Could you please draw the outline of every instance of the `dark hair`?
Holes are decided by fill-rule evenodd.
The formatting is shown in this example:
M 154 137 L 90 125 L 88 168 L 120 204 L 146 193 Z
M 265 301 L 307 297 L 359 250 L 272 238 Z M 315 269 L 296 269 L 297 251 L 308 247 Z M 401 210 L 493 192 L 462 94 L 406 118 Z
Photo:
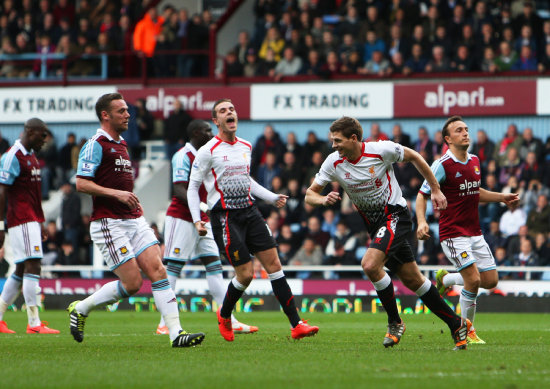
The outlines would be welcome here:
M 462 117 L 458 115 L 454 115 L 454 116 L 449 117 L 446 121 L 442 129 L 442 135 L 444 140 L 447 145 L 448 143 L 445 139 L 445 137 L 451 135 L 449 134 L 449 130 L 448 128 L 451 123 L 458 121 L 463 121 L 463 119 Z
M 227 98 L 223 98 L 218 100 L 214 103 L 212 110 L 212 118 L 217 118 L 216 108 L 217 106 L 218 105 L 224 102 L 227 102 L 232 103 L 231 99 Z
M 123 100 L 123 96 L 119 93 L 108 93 L 110 94 L 105 94 L 100 97 L 97 101 L 95 106 L 96 114 L 100 122 L 102 121 L 101 113 L 104 111 L 109 111 L 110 105 L 113 100 Z
M 358 120 L 351 117 L 343 116 L 332 123 L 330 127 L 330 132 L 340 132 L 344 137 L 349 138 L 355 134 L 357 137 L 358 141 L 362 141 L 363 135 L 363 130 Z
M 210 128 L 210 124 L 207 122 L 201 119 L 193 119 L 189 124 L 187 128 L 187 135 L 189 139 L 193 139 L 194 137 L 194 132 L 199 130 L 203 127 L 207 127 Z
M 25 122 L 24 127 L 25 129 L 42 128 L 47 128 L 46 124 L 40 119 L 38 118 L 33 118 L 29 119 Z

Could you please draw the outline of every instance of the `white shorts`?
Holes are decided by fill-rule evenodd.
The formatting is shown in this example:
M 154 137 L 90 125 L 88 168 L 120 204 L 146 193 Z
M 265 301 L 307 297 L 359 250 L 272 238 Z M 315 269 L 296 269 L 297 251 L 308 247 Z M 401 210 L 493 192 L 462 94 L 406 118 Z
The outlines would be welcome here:
M 108 267 L 113 270 L 129 260 L 138 256 L 146 249 L 151 246 L 159 243 L 153 231 L 143 216 L 135 219 L 119 219 L 105 218 L 92 221 L 90 225 L 90 232 L 91 238 L 101 252 Z
M 441 242 L 443 251 L 449 260 L 456 268 L 458 272 L 474 263 L 477 265 L 479 272 L 483 272 L 496 269 L 495 261 L 489 246 L 482 235 L 470 237 L 464 236 L 447 239 Z
M 209 256 L 219 257 L 219 250 L 214 239 L 210 222 L 206 223 L 207 233 L 205 236 L 200 236 L 192 222 L 187 221 L 169 216 L 165 217 L 165 226 L 164 230 L 165 244 L 164 259 L 179 262 L 183 262 Z
M 43 258 L 42 244 L 41 225 L 37 222 L 28 222 L 8 229 L 9 238 L 12 251 L 13 259 L 15 263 L 21 263 L 27 260 L 36 258 L 41 259 Z

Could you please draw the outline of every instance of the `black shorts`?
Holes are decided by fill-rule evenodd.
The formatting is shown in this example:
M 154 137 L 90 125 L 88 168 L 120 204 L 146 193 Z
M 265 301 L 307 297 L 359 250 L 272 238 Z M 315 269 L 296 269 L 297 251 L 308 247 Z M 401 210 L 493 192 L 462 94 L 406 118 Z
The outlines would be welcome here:
M 255 205 L 242 209 L 217 211 L 211 212 L 210 218 L 215 240 L 221 253 L 225 255 L 229 262 L 234 266 L 238 266 L 250 262 L 251 258 L 251 254 L 273 248 L 277 246 L 269 228 Z
M 395 273 L 402 264 L 416 261 L 409 241 L 411 237 L 412 229 L 412 221 L 408 209 L 400 206 L 388 206 L 388 211 L 384 219 L 373 228 L 368 228 L 372 226 L 367 225 L 368 231 L 372 241 L 369 247 L 377 249 L 385 253 L 387 257 L 387 261 L 385 265 L 389 270 Z

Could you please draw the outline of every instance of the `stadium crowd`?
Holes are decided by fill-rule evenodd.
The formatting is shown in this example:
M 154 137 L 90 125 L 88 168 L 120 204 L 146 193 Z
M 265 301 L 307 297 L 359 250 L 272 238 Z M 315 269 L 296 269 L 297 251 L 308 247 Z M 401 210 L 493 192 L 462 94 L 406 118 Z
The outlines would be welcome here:
M 547 2 L 516 0 L 394 0 L 390 1 L 370 0 L 288 0 L 255 0 L 254 10 L 255 18 L 252 33 L 244 30 L 239 33 L 234 46 L 225 54 L 224 69 L 218 69 L 219 75 L 252 77 L 261 76 L 279 77 L 303 74 L 325 77 L 342 74 L 391 76 L 423 73 L 535 71 L 544 72 L 550 68 L 550 20 L 541 19 L 537 11 L 549 11 Z M 216 28 L 215 20 L 208 8 L 199 14 L 190 15 L 187 9 L 166 4 L 157 12 L 156 1 L 117 0 L 82 0 L 75 2 L 64 0 L 4 0 L 0 5 L 0 54 L 58 53 L 70 58 L 66 70 L 69 75 L 98 75 L 100 64 L 97 54 L 108 53 L 108 77 L 135 77 L 140 71 L 139 56 L 147 58 L 149 76 L 161 77 L 194 77 L 207 76 L 208 65 L 209 31 Z M 41 72 L 41 60 L 18 62 L 5 57 L 0 66 L 0 77 L 36 77 Z M 47 63 L 48 75 L 59 75 L 63 72 L 62 62 L 52 60 Z M 192 50 L 183 54 L 169 50 Z

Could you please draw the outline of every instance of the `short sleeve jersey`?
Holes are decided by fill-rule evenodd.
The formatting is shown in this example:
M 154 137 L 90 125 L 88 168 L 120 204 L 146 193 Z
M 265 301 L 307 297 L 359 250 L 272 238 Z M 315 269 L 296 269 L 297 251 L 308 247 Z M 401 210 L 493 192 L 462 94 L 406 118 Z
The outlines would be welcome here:
M 186 145 L 177 152 L 174 155 L 172 159 L 172 183 L 184 183 L 189 182 L 191 167 L 195 159 L 197 151 L 191 143 L 186 143 Z M 173 196 L 171 203 L 167 211 L 167 215 L 187 221 L 192 222 L 192 219 L 188 205 L 175 196 Z M 207 202 L 207 193 L 204 185 L 201 185 L 199 191 L 200 202 Z M 208 216 L 203 212 L 201 212 L 201 221 L 209 221 Z
M 338 152 L 331 153 L 324 162 L 315 178 L 315 182 L 319 185 L 324 186 L 333 181 L 338 182 L 348 195 L 368 225 L 374 227 L 383 220 L 388 211 L 387 205 L 406 207 L 406 200 L 402 197 L 402 193 L 394 174 L 393 163 L 402 161 L 404 157 L 404 148 L 399 144 L 389 141 L 380 141 L 378 142 L 363 142 L 360 156 L 357 160 L 353 161 L 340 157 Z
M 442 192 L 447 199 L 447 208 L 440 213 L 439 226 L 440 241 L 461 236 L 476 236 L 483 235 L 480 226 L 478 209 L 481 180 L 480 162 L 477 156 L 468 153 L 466 162 L 459 161 L 449 149 L 442 157 L 434 162 L 431 168 L 440 185 Z M 421 193 L 427 195 L 432 194 L 429 186 L 425 180 L 420 189 Z
M 252 147 L 250 143 L 237 137 L 234 142 L 226 142 L 216 136 L 200 148 L 192 166 L 190 181 L 203 183 L 208 193 L 207 199 L 209 208 L 213 210 L 243 209 L 253 205 L 253 199 L 250 193 L 251 188 L 250 167 Z
M 98 129 L 97 133 L 85 143 L 80 152 L 78 163 L 77 177 L 90 180 L 103 187 L 132 192 L 134 184 L 133 170 L 127 149 L 127 144 L 122 138 L 117 142 L 106 132 L 102 129 Z M 140 208 L 132 210 L 127 206 L 118 200 L 109 197 L 93 196 L 93 208 L 91 220 L 96 220 L 104 218 L 125 219 L 139 218 L 142 214 Z
M 3 154 L 0 160 L 0 184 L 8 185 L 7 196 L 7 224 L 8 228 L 30 222 L 44 222 L 44 216 L 41 203 L 41 171 L 39 163 L 34 152 L 26 150 L 19 140 L 16 140 L 14 144 L 7 152 Z

